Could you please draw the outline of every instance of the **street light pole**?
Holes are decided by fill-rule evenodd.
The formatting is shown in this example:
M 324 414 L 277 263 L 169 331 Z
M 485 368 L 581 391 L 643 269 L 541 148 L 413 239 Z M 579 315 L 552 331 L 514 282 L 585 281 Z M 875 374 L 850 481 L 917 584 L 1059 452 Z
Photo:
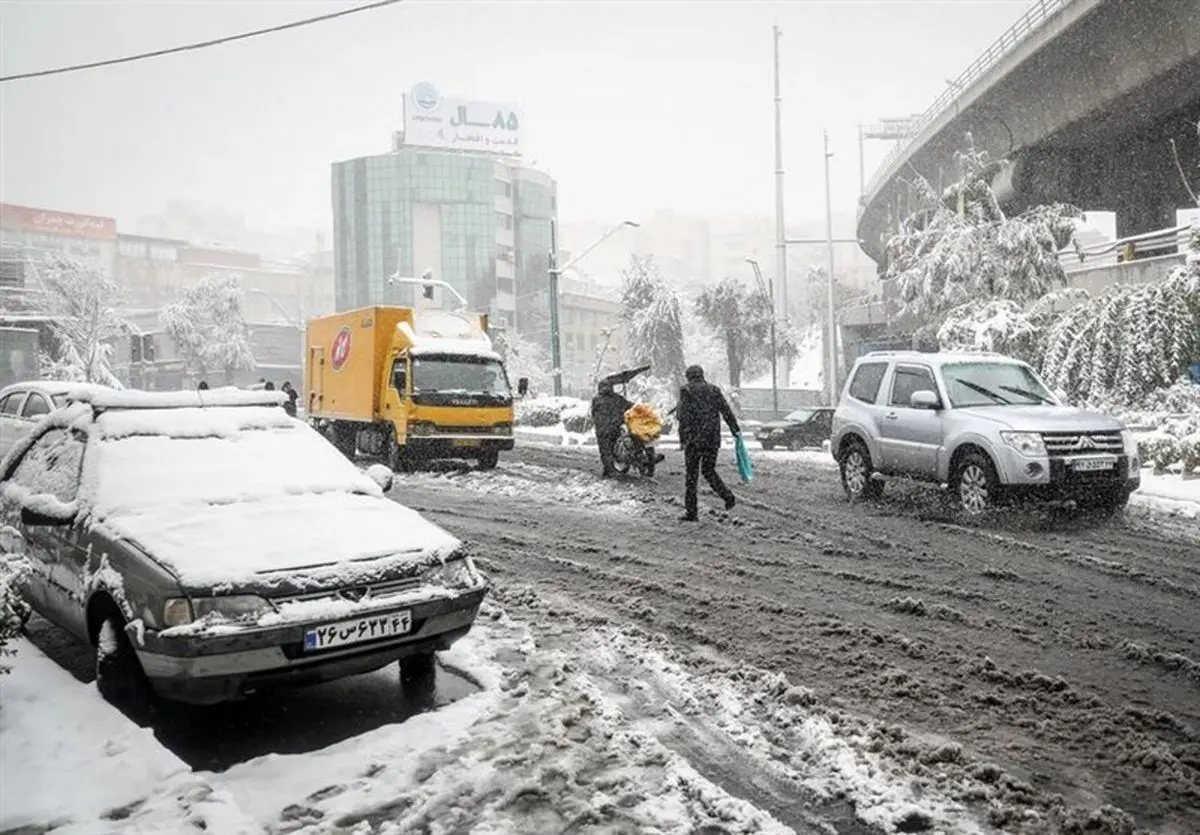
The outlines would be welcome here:
M 782 33 L 778 25 L 773 25 L 774 63 L 773 67 L 774 81 L 774 119 L 775 193 L 776 249 L 776 276 L 779 280 L 779 307 L 786 317 L 789 312 L 787 293 L 787 255 L 785 239 L 784 196 L 784 177 L 782 139 L 782 103 L 780 77 L 779 41 Z M 785 358 L 784 367 L 785 376 L 790 380 L 790 371 L 791 363 L 790 358 Z M 777 386 L 777 375 L 773 374 L 773 381 Z
M 556 229 L 556 220 L 550 219 L 550 248 L 548 264 L 551 343 L 553 386 L 555 396 L 562 396 L 561 369 L 561 349 L 559 319 L 559 278 L 563 272 L 571 267 L 617 232 L 626 227 L 637 228 L 640 224 L 634 221 L 626 220 L 615 226 L 560 268 L 557 264 Z
M 827 381 L 829 406 L 836 405 L 837 365 L 836 344 L 837 340 L 836 321 L 834 307 L 834 248 L 832 226 L 830 177 L 829 170 L 829 160 L 832 155 L 828 149 L 828 130 L 823 130 L 826 216 L 826 258 L 828 301 L 827 341 L 828 369 Z
M 748 257 L 746 261 L 752 266 L 760 292 L 764 294 L 769 302 L 771 315 L 769 336 L 771 357 L 773 418 L 779 418 L 777 361 L 778 356 L 776 326 L 776 312 L 773 281 L 769 280 L 764 284 L 763 278 L 760 267 L 756 260 Z
M 556 229 L 556 220 L 550 219 L 550 248 L 548 268 L 549 284 L 549 293 L 551 352 L 553 391 L 556 397 L 562 395 L 562 384 L 561 351 L 559 321 L 559 281 L 560 271 L 557 266 Z

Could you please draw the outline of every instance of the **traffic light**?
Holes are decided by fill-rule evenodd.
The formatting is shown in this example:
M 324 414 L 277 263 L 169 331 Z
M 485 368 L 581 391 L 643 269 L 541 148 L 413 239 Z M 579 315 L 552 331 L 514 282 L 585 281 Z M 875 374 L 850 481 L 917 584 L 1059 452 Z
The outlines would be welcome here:
M 142 355 L 145 362 L 154 363 L 156 358 L 154 339 L 152 335 L 145 335 L 143 338 L 143 344 Z
M 423 285 L 422 293 L 423 297 L 428 300 L 432 300 L 434 297 L 434 286 L 430 284 Z

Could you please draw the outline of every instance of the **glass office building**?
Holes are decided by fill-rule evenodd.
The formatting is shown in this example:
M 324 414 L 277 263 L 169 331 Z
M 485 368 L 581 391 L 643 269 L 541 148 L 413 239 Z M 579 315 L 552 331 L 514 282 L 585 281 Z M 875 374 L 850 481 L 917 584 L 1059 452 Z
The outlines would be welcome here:
M 475 310 L 488 312 L 498 327 L 513 321 L 523 286 L 537 285 L 537 269 L 544 276 L 550 244 L 550 223 L 556 212 L 555 182 L 548 176 L 509 159 L 401 146 L 392 153 L 334 163 L 332 170 L 336 304 L 339 311 L 374 304 L 411 304 L 418 292 L 412 286 L 388 284 L 388 276 L 420 277 L 427 269 L 461 293 Z

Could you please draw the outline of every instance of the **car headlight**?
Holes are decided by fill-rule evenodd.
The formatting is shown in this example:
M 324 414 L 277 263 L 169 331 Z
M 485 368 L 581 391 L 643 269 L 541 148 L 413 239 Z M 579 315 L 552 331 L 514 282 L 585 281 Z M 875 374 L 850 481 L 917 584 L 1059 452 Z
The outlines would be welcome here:
M 471 587 L 481 584 L 482 578 L 470 557 L 452 559 L 443 564 L 426 570 L 422 576 L 425 583 L 432 585 L 440 585 L 453 588 Z
M 1028 456 L 1042 456 L 1046 454 L 1046 450 L 1042 436 L 1038 433 L 1028 432 L 1000 432 L 1000 436 L 1005 443 L 1022 454 Z
M 163 612 L 163 621 L 166 627 L 182 626 L 192 622 L 193 618 L 191 606 L 189 600 L 185 598 L 170 598 L 164 601 Z
M 192 605 L 196 619 L 202 619 L 211 616 L 229 621 L 240 622 L 254 621 L 263 615 L 275 610 L 268 601 L 256 595 L 231 595 L 211 597 L 193 598 Z

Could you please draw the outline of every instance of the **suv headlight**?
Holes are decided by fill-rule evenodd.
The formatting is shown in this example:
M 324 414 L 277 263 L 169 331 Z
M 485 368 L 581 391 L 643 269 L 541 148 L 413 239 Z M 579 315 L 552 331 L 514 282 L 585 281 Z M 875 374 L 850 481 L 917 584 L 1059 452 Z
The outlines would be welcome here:
M 191 601 L 196 620 L 212 615 L 220 619 L 237 622 L 254 621 L 263 615 L 274 611 L 272 605 L 265 599 L 256 595 L 232 595 L 226 596 L 195 598 Z
M 436 566 L 425 571 L 422 577 L 425 583 L 432 585 L 440 585 L 452 588 L 460 588 L 476 586 L 482 583 L 482 578 L 470 557 L 451 559 L 442 565 Z
M 999 432 L 1001 439 L 1008 445 L 1022 454 L 1028 456 L 1046 456 L 1046 448 L 1042 437 L 1039 433 L 1029 432 Z
M 1120 432 L 1124 450 L 1129 459 L 1129 470 L 1132 472 L 1140 468 L 1140 462 L 1138 445 L 1136 437 L 1132 431 L 1125 429 Z

